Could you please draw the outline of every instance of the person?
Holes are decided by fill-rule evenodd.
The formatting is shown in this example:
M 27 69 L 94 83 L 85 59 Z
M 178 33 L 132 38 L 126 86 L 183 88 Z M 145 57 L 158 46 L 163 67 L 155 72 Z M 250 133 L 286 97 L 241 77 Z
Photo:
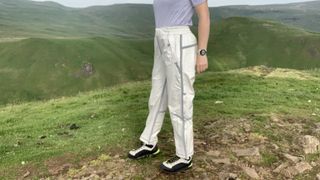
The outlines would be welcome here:
M 169 109 L 170 117 L 173 128 L 176 153 L 173 157 L 163 162 L 160 166 L 161 169 L 168 172 L 176 172 L 188 169 L 192 166 L 192 157 L 194 153 L 193 134 L 193 100 L 195 93 L 193 87 L 196 72 L 201 73 L 208 68 L 207 50 L 210 28 L 210 15 L 207 0 L 153 0 L 153 7 L 156 26 L 154 40 L 154 62 L 152 72 L 152 86 L 148 104 L 149 112 L 144 129 L 140 137 L 141 147 L 132 150 L 128 153 L 128 157 L 132 159 L 137 159 L 157 155 L 160 151 L 157 145 L 158 141 L 158 134 L 161 129 L 167 108 Z M 193 25 L 192 18 L 196 11 L 199 20 L 198 27 L 198 42 L 196 37 L 189 28 Z

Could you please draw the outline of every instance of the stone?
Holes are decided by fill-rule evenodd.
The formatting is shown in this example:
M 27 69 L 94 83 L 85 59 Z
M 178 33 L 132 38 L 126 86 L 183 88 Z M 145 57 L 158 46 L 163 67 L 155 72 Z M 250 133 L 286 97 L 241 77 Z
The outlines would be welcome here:
M 277 150 L 279 149 L 279 146 L 273 143 L 272 142 L 272 145 L 276 151 Z
M 23 178 L 25 178 L 29 176 L 30 175 L 30 171 L 27 171 L 23 176 Z
M 235 154 L 236 153 L 237 156 L 260 156 L 259 149 L 258 147 L 251 147 L 253 148 L 239 149 L 234 149 L 232 150 Z
M 291 167 L 288 167 L 282 170 L 281 172 L 284 176 L 288 178 L 292 178 L 296 175 L 298 174 L 298 173 L 294 166 L 289 166 Z
M 280 164 L 277 168 L 273 170 L 273 172 L 278 173 L 280 173 L 284 168 L 288 167 L 288 163 L 287 162 L 283 162 L 285 163 Z
M 215 101 L 215 104 L 223 104 L 223 101 Z
M 223 158 L 221 159 L 211 159 L 212 162 L 216 164 L 230 164 L 230 159 L 228 158 Z
M 211 150 L 205 153 L 209 156 L 215 156 L 216 157 L 220 155 L 222 153 L 220 151 L 216 150 Z
M 237 174 L 233 173 L 220 172 L 219 175 L 218 174 L 220 180 L 238 180 Z
M 301 143 L 305 154 L 310 154 L 319 152 L 320 147 L 320 143 L 318 139 L 316 137 L 309 135 L 305 135 L 304 137 L 303 135 L 302 141 Z
M 292 166 L 288 167 L 281 171 L 281 173 L 285 176 L 289 178 L 293 178 L 294 176 L 302 173 L 308 170 L 311 170 L 312 168 L 312 166 L 307 162 L 303 162 L 305 161 L 297 163 L 295 166 Z
M 244 123 L 243 126 L 244 131 L 246 132 L 250 132 L 251 130 L 251 125 L 246 123 Z
M 317 180 L 320 180 L 320 174 L 319 172 L 316 176 Z
M 313 169 L 312 168 L 312 166 L 307 162 L 300 162 L 295 165 L 295 169 L 300 173 L 303 173 L 305 171 Z
M 274 114 L 272 114 L 271 117 L 270 117 L 273 122 L 279 122 L 281 120 L 278 118 L 279 117 Z
M 299 162 L 299 161 L 303 160 L 303 158 L 291 155 L 287 153 L 282 154 L 285 155 L 283 156 L 295 163 Z
M 250 177 L 254 179 L 260 179 L 260 178 L 256 171 L 255 170 L 255 169 L 248 167 L 242 167 L 243 171 Z

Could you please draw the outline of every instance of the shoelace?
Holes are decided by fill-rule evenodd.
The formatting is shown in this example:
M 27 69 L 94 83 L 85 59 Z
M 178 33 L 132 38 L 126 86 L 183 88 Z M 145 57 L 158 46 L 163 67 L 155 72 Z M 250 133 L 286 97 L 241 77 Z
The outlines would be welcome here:
M 172 163 L 180 159 L 180 157 L 176 156 L 174 156 L 174 157 L 168 160 L 167 162 Z
M 140 147 L 137 149 L 132 149 L 135 151 L 139 151 L 145 147 L 150 148 L 147 146 L 145 145 L 147 144 L 141 143 L 141 147 Z

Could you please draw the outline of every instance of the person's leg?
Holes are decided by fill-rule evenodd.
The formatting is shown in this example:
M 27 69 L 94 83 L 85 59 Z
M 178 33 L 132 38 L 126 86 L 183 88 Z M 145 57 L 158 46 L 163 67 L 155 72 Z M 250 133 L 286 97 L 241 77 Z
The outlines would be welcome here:
M 187 159 L 194 154 L 193 131 L 193 101 L 195 93 L 193 86 L 195 79 L 196 51 L 196 40 L 195 36 L 191 33 L 186 33 L 176 36 L 171 40 L 174 44 L 172 52 L 172 64 L 167 67 L 168 87 L 168 105 L 170 116 L 174 131 L 174 136 L 176 151 L 176 155 L 181 158 Z
M 160 36 L 156 36 L 154 40 L 155 53 L 154 56 L 154 63 L 152 73 L 152 87 L 149 99 L 148 104 L 149 113 L 146 122 L 145 127 L 139 139 L 144 143 L 149 144 L 156 145 L 158 141 L 158 137 L 157 136 L 161 129 L 163 122 L 166 110 L 167 110 L 167 101 L 168 103 L 167 94 L 167 88 L 166 90 L 167 85 L 166 72 L 165 65 L 163 61 L 163 54 L 165 49 L 163 47 L 164 45 L 163 40 Z

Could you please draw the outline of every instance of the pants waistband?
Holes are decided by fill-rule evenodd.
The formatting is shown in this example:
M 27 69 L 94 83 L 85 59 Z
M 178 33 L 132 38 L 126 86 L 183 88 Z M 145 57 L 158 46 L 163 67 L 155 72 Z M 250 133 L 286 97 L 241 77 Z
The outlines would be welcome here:
M 189 26 L 168 26 L 170 27 L 165 27 L 157 28 L 155 29 L 155 33 L 156 35 L 163 34 L 168 34 L 166 35 L 173 34 L 181 34 L 192 33 L 192 31 L 191 31 Z

